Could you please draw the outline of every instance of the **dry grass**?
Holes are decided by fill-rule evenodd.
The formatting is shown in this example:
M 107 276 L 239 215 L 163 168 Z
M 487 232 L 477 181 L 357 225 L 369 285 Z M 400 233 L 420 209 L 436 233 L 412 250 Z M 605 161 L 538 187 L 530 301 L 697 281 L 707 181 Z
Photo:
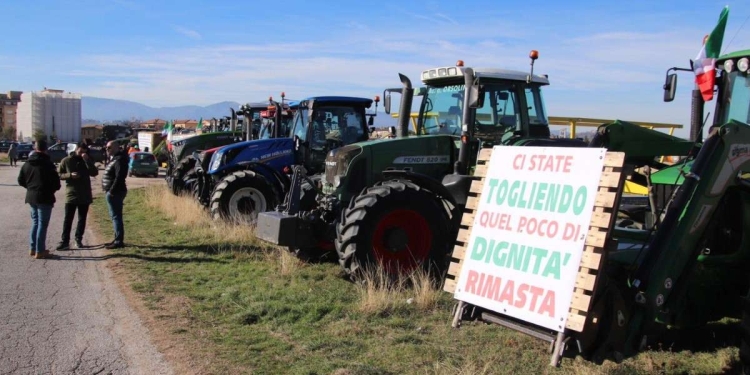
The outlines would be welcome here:
M 359 298 L 358 303 L 358 309 L 363 313 L 383 315 L 408 306 L 412 306 L 419 311 L 427 311 L 436 307 L 441 297 L 441 291 L 439 286 L 425 270 L 418 269 L 407 275 L 400 276 L 395 278 L 390 275 L 381 267 L 371 267 L 362 272 L 356 285 Z
M 215 246 L 219 252 L 255 249 L 267 247 L 261 241 L 257 240 L 251 227 L 231 224 L 226 222 L 213 220 L 205 209 L 189 195 L 176 196 L 170 193 L 165 185 L 152 185 L 145 187 L 145 199 L 148 205 L 174 221 L 174 225 L 189 229 L 197 237 L 205 239 L 206 244 Z
M 282 248 L 277 247 L 268 249 L 264 254 L 264 260 L 269 264 L 273 264 L 280 275 L 287 276 L 297 273 L 305 264 L 297 258 L 289 251 Z

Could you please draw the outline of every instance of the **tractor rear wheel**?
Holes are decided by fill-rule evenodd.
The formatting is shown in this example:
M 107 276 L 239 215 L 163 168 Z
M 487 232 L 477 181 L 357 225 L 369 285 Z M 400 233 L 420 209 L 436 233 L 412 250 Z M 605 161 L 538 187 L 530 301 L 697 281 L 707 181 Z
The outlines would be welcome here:
M 263 176 L 252 171 L 236 171 L 222 179 L 213 192 L 210 201 L 210 210 L 213 220 L 225 220 L 237 223 L 252 224 L 256 222 L 258 214 L 272 209 L 276 204 L 276 198 L 269 182 Z
M 336 238 L 335 245 L 340 264 L 349 276 L 354 276 L 359 272 L 374 265 L 380 265 L 392 277 L 398 274 L 406 274 L 419 268 L 430 272 L 432 276 L 441 277 L 447 267 L 451 247 L 451 224 L 448 213 L 438 198 L 431 192 L 409 181 L 399 180 L 391 180 L 380 183 L 368 188 L 350 202 L 349 206 L 342 211 L 340 220 L 336 227 Z

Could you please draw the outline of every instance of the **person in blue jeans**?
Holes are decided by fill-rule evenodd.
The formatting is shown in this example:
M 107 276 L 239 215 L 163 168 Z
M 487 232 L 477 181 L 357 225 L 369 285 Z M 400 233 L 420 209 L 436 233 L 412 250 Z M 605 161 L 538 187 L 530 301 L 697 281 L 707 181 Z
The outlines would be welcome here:
M 61 184 L 58 173 L 47 152 L 47 142 L 43 139 L 36 140 L 35 152 L 30 155 L 28 161 L 22 166 L 17 179 L 19 185 L 26 189 L 25 203 L 30 205 L 32 224 L 30 231 L 30 255 L 38 259 L 51 258 L 50 252 L 46 248 L 46 236 L 52 210 L 56 201 L 55 192 L 61 188 Z
M 127 194 L 126 179 L 129 167 L 129 157 L 120 147 L 118 143 L 111 141 L 107 143 L 106 151 L 110 158 L 110 161 L 105 168 L 102 177 L 102 186 L 108 206 L 110 215 L 113 225 L 115 237 L 113 241 L 105 245 L 106 249 L 114 249 L 124 247 L 124 234 L 123 211 L 124 200 Z

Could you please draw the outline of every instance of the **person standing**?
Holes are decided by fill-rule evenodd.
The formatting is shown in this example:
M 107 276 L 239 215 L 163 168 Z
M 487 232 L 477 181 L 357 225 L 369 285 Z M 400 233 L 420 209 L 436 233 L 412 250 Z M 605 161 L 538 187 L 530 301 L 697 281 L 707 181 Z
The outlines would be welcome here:
M 17 156 L 18 158 L 17 151 L 17 147 L 16 143 L 11 143 L 10 147 L 8 151 L 8 155 L 10 163 L 10 166 L 17 166 Z
M 50 254 L 46 247 L 46 236 L 52 210 L 56 201 L 55 192 L 61 188 L 60 179 L 54 164 L 47 153 L 47 142 L 40 138 L 35 145 L 35 152 L 29 156 L 28 160 L 22 167 L 18 176 L 18 184 L 26 189 L 25 203 L 30 205 L 32 224 L 30 232 L 30 254 L 37 259 L 49 258 Z
M 106 199 L 114 229 L 115 239 L 104 247 L 108 249 L 124 248 L 124 235 L 123 208 L 124 200 L 127 194 L 127 189 L 125 181 L 128 173 L 128 154 L 122 151 L 118 143 L 111 141 L 106 144 L 106 152 L 111 159 L 105 168 L 102 179 L 102 188 L 106 195 Z
M 75 242 L 78 249 L 84 248 L 82 241 L 85 229 L 88 210 L 92 200 L 91 177 L 98 175 L 98 169 L 88 154 L 89 150 L 88 145 L 84 142 L 80 142 L 77 146 L 76 150 L 66 157 L 61 160 L 58 171 L 61 179 L 66 181 L 66 194 L 65 211 L 61 241 L 57 247 L 57 250 L 65 250 L 69 249 L 70 236 L 74 216 L 77 210 L 78 218 L 75 234 Z

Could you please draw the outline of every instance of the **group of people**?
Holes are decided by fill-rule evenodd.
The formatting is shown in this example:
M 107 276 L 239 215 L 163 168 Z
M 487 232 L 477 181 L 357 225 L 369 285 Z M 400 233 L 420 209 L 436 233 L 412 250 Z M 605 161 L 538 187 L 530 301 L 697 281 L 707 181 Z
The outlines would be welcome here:
M 74 238 L 77 248 L 84 248 L 83 239 L 89 206 L 93 200 L 91 177 L 97 176 L 99 172 L 89 154 L 88 144 L 84 142 L 77 144 L 76 150 L 62 160 L 57 169 L 47 153 L 47 142 L 43 138 L 36 142 L 34 151 L 18 173 L 18 184 L 26 189 L 25 203 L 31 207 L 30 255 L 39 260 L 52 257 L 46 246 L 46 236 L 52 210 L 56 202 L 55 192 L 61 189 L 61 181 L 65 180 L 66 188 L 63 229 L 61 239 L 56 250 L 68 250 L 73 219 L 77 211 L 78 219 Z M 128 171 L 128 156 L 115 141 L 106 144 L 108 160 L 101 179 L 103 189 L 114 229 L 114 240 L 104 245 L 108 250 L 124 247 L 123 203 L 127 194 L 126 179 Z

